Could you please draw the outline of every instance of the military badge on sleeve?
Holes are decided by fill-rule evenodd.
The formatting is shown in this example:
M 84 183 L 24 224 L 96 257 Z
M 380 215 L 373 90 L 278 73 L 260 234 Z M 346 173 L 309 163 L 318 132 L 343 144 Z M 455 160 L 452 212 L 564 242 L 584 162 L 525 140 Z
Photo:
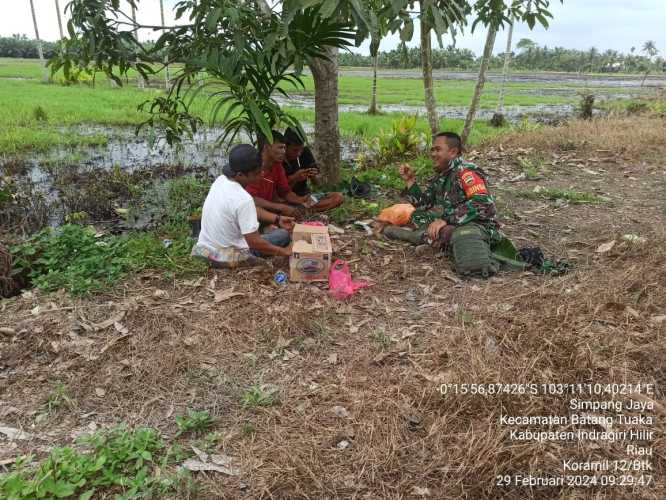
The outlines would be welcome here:
M 484 179 L 479 174 L 472 170 L 469 169 L 465 169 L 460 172 L 459 177 L 466 196 L 470 197 L 477 194 L 488 194 Z

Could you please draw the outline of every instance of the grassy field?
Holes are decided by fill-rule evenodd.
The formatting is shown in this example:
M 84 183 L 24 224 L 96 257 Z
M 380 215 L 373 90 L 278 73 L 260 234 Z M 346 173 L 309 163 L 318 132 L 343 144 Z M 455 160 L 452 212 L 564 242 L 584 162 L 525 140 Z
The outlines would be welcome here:
M 570 88 L 573 95 L 541 95 L 554 87 L 553 83 L 508 82 L 504 103 L 508 106 L 529 106 L 541 104 L 567 104 L 576 100 L 575 91 L 584 88 L 583 84 L 557 83 L 558 88 Z M 380 78 L 378 85 L 378 98 L 380 104 L 388 105 L 395 104 L 413 106 L 422 106 L 424 99 L 423 87 L 420 78 Z M 349 105 L 364 105 L 370 102 L 372 81 L 367 76 L 354 76 L 354 70 L 368 70 L 368 68 L 343 68 L 339 81 L 339 103 Z M 474 88 L 475 82 L 470 80 L 435 80 L 434 87 L 437 102 L 442 105 L 457 106 L 465 106 L 469 104 Z M 0 78 L 24 78 L 41 79 L 45 73 L 37 60 L 0 58 Z M 481 101 L 481 108 L 492 109 L 497 105 L 499 84 L 487 81 Z M 311 76 L 303 75 L 304 88 L 294 88 L 294 93 L 308 97 L 314 97 L 314 84 Z M 95 80 L 102 84 L 106 83 L 106 77 L 102 74 L 98 74 Z M 162 75 L 156 75 L 153 81 L 162 83 Z M 596 91 L 603 92 L 605 87 L 597 87 Z M 136 76 L 131 72 L 129 77 Z
M 422 82 L 418 79 L 410 78 L 386 78 L 378 80 L 378 103 L 387 105 L 396 104 L 414 106 L 423 106 L 424 98 L 424 91 Z M 528 106 L 540 104 L 564 104 L 572 102 L 575 98 L 564 96 L 538 95 L 538 92 L 553 86 L 548 84 L 507 83 L 505 102 L 508 106 L 519 105 Z M 475 81 L 451 80 L 436 80 L 434 84 L 435 98 L 440 105 L 459 106 L 468 106 L 475 87 Z M 339 104 L 354 104 L 358 105 L 369 104 L 371 93 L 372 79 L 367 77 L 343 76 L 339 79 Z M 481 102 L 481 107 L 491 109 L 497 106 L 499 84 L 488 82 L 485 87 Z M 313 79 L 309 76 L 303 78 L 306 95 L 313 95 L 314 89 Z
M 4 104 L 0 116 L 0 153 L 13 155 L 30 150 L 44 151 L 53 146 L 65 146 L 103 144 L 107 138 L 100 135 L 83 135 L 61 128 L 84 124 L 100 124 L 114 126 L 132 126 L 142 122 L 149 115 L 136 110 L 141 103 L 154 97 L 163 91 L 155 89 L 138 89 L 132 84 L 119 88 L 110 87 L 104 78 L 100 78 L 95 88 L 86 85 L 68 86 L 46 83 L 40 80 L 42 73 L 38 64 L 33 61 L 10 61 L 3 59 L 0 63 L 0 98 Z M 392 122 L 400 117 L 400 113 L 389 113 L 377 116 L 371 116 L 357 112 L 344 112 L 339 115 L 342 135 L 368 137 L 390 128 Z M 489 127 L 485 122 L 477 122 L 470 138 L 472 143 L 502 130 Z M 288 108 L 291 112 L 304 122 L 314 123 L 314 109 Z M 346 94 L 352 96 L 359 83 L 354 81 L 368 79 L 342 78 Z M 442 120 L 442 128 L 458 130 L 462 129 L 462 120 L 448 120 Z M 195 104 L 194 111 L 206 120 L 206 104 L 203 99 Z M 390 82 L 394 86 L 403 82 L 407 90 L 414 84 L 414 80 L 396 80 Z M 417 128 L 425 133 L 428 128 L 425 118 L 419 118 Z M 403 91 L 405 95 L 416 93 L 417 89 Z M 394 99 L 400 98 L 396 92 Z M 25 79 L 12 79 L 17 76 Z
M 381 104 L 394 104 L 422 106 L 424 94 L 422 81 L 412 78 L 381 78 L 378 85 L 378 99 Z M 556 104 L 571 102 L 572 98 L 564 96 L 538 95 L 538 92 L 553 86 L 549 84 L 519 83 L 507 83 L 506 105 L 517 105 Z M 444 81 L 439 80 L 434 83 L 437 101 L 443 104 L 454 106 L 463 106 L 469 103 L 475 85 L 474 81 L 449 80 Z M 368 104 L 370 99 L 372 82 L 370 78 L 361 76 L 348 76 L 343 74 L 339 81 L 339 99 L 341 104 Z M 44 73 L 38 61 L 32 60 L 0 58 L 0 77 L 41 79 Z M 488 82 L 485 88 L 485 93 L 481 102 L 481 107 L 488 108 L 496 107 L 499 84 Z M 314 92 L 314 84 L 311 76 L 307 75 L 303 77 L 305 88 L 293 89 L 310 97 Z M 102 84 L 107 79 L 102 73 L 95 78 Z M 156 76 L 155 81 L 161 81 L 161 76 Z

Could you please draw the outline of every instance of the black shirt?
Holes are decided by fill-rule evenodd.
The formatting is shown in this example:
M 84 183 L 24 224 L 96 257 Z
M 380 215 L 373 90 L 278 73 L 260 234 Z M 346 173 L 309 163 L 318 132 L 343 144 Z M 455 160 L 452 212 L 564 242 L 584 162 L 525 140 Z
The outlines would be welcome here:
M 285 159 L 283 166 L 288 177 L 289 176 L 295 173 L 299 170 L 305 169 L 313 167 L 316 163 L 315 159 L 310 149 L 306 146 L 300 156 L 292 162 Z M 297 195 L 302 196 L 306 195 L 310 193 L 306 180 L 297 183 L 292 186 L 292 189 Z

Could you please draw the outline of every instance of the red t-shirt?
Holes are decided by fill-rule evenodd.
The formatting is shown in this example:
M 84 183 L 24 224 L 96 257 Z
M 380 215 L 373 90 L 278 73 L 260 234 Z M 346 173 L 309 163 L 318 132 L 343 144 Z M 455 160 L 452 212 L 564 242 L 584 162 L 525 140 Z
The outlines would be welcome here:
M 254 197 L 258 197 L 268 201 L 272 201 L 276 193 L 283 198 L 291 189 L 282 163 L 274 163 L 269 170 L 262 170 L 262 180 L 248 185 L 244 188 Z

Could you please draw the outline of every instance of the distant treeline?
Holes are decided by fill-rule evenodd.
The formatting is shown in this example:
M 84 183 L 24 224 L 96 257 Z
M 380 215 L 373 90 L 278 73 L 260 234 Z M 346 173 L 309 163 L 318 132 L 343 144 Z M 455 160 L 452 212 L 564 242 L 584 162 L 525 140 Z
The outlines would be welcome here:
M 0 37 L 0 57 L 25 58 L 38 58 L 37 44 L 36 40 L 28 39 L 26 35 L 14 35 L 11 37 Z M 42 46 L 45 58 L 49 58 L 56 52 L 57 42 L 52 42 L 42 41 Z
M 0 57 L 21 58 L 35 59 L 39 57 L 37 46 L 37 41 L 33 39 L 29 39 L 26 35 L 20 35 L 16 34 L 10 37 L 0 37 Z M 49 59 L 56 53 L 59 43 L 55 42 L 42 41 L 42 47 L 45 58 Z
M 517 44 L 513 53 L 512 68 L 520 70 L 576 72 L 613 72 L 644 73 L 649 69 L 653 71 L 666 71 L 666 61 L 660 57 L 652 59 L 640 54 L 634 49 L 628 55 L 612 50 L 600 51 L 595 48 L 587 50 L 542 47 L 528 39 L 522 39 Z M 448 69 L 471 70 L 478 69 L 480 59 L 470 50 L 450 46 L 444 49 L 433 49 L 432 58 L 433 69 Z M 378 53 L 379 67 L 395 69 L 420 67 L 420 51 L 418 47 L 408 48 L 403 46 L 390 51 Z M 0 37 L 0 57 L 25 58 L 38 58 L 37 42 L 24 35 L 14 35 L 10 37 Z M 372 60 L 370 56 L 341 52 L 339 56 L 340 66 L 353 66 L 368 67 L 372 66 Z M 57 51 L 58 42 L 42 42 L 44 57 L 49 58 Z M 491 69 L 500 69 L 503 63 L 503 54 L 492 57 L 490 65 Z
M 628 55 L 612 50 L 601 52 L 595 48 L 587 50 L 567 49 L 560 47 L 550 48 L 546 46 L 541 47 L 530 40 L 524 39 L 519 41 L 512 55 L 512 68 L 520 70 L 576 72 L 615 72 L 642 73 L 650 69 L 654 71 L 666 71 L 666 61 L 659 57 L 652 60 L 646 56 L 638 54 L 635 49 Z M 433 69 L 452 69 L 469 70 L 478 69 L 481 60 L 469 49 L 461 49 L 450 46 L 444 49 L 433 49 L 432 55 Z M 420 68 L 420 51 L 418 47 L 412 48 L 400 47 L 388 52 L 380 52 L 378 59 L 379 66 L 385 68 Z M 340 53 L 339 60 L 341 66 L 372 66 L 372 57 L 351 53 Z M 502 53 L 493 57 L 490 63 L 491 68 L 498 69 L 502 68 L 504 57 Z
M 477 59 L 473 51 L 450 46 L 442 50 L 432 50 L 432 64 L 434 69 L 452 68 L 463 69 L 472 69 L 477 66 Z M 388 52 L 379 52 L 378 59 L 379 66 L 385 68 L 416 68 L 421 66 L 420 51 L 419 47 L 408 48 L 403 46 Z M 372 66 L 372 57 L 353 53 L 340 52 L 339 57 L 339 64 L 342 66 Z

